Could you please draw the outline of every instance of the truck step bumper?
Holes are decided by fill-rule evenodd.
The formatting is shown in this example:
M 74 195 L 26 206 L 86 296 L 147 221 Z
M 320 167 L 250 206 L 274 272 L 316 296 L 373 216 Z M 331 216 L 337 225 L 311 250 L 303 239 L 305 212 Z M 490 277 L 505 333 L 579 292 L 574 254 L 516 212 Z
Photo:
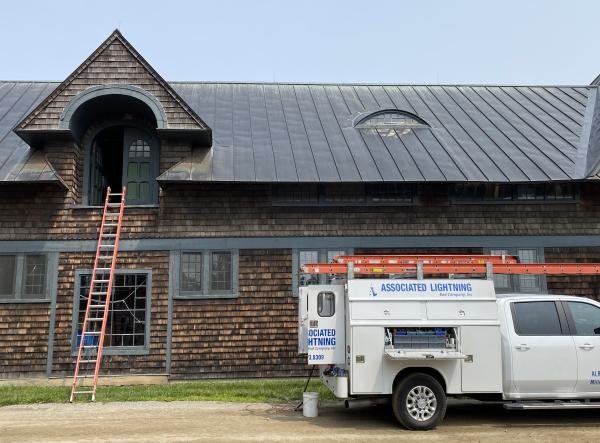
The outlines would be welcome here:
M 553 402 L 522 402 L 504 403 L 503 408 L 510 410 L 536 410 L 551 409 L 600 409 L 600 402 L 570 401 L 557 401 Z

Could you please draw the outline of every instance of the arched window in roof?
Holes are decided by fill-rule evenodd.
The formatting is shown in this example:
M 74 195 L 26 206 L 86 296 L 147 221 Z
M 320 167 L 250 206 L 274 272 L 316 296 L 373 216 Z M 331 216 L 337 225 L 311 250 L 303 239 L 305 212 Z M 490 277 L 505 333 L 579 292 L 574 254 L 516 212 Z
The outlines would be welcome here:
M 428 127 L 429 126 L 423 119 L 412 113 L 395 109 L 387 109 L 373 112 L 367 114 L 363 114 L 357 117 L 354 122 L 354 127 L 360 129 L 407 129 Z

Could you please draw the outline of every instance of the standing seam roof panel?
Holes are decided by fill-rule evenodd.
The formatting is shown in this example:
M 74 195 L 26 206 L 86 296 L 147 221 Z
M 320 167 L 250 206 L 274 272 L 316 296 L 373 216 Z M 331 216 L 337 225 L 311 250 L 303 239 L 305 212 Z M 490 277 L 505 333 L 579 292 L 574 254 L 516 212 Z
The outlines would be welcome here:
M 574 122 L 569 114 L 558 108 L 549 102 L 546 97 L 541 96 L 531 89 L 526 87 L 516 87 L 518 88 L 513 88 L 517 93 L 523 96 L 536 106 L 539 110 L 553 118 L 556 122 L 564 127 L 577 136 L 579 135 L 580 126 Z
M 568 178 L 568 168 L 565 170 L 564 155 L 553 146 L 549 147 L 548 152 L 543 151 L 533 143 L 503 115 L 501 111 L 497 108 L 493 108 L 483 99 L 481 95 L 475 92 L 475 88 L 466 87 L 459 90 L 481 113 L 489 118 L 492 124 L 496 126 L 500 132 L 510 140 L 514 146 L 525 151 L 527 154 L 537 166 L 543 165 L 542 172 L 549 177 L 555 179 L 561 179 Z
M 232 113 L 233 89 L 225 85 L 217 85 L 216 92 L 216 101 L 215 124 L 213 128 L 213 136 L 214 140 L 213 151 L 213 170 L 212 175 L 214 180 L 221 181 L 233 181 L 235 178 L 233 172 L 233 117 Z
M 550 168 L 555 170 L 552 173 L 557 174 L 556 165 L 547 162 L 547 157 L 539 155 L 539 151 L 535 149 L 532 150 L 527 144 L 518 143 L 513 137 L 518 134 L 505 133 L 499 129 L 499 124 L 502 119 L 497 118 L 495 111 L 482 112 L 480 108 L 472 101 L 467 98 L 462 92 L 462 88 L 454 88 L 452 91 L 447 88 L 443 88 L 444 92 L 459 106 L 460 106 L 471 119 L 498 147 L 521 171 L 527 170 L 526 174 L 530 180 L 547 180 L 550 176 L 532 159 L 542 160 L 547 163 Z M 559 169 L 558 173 L 564 175 Z
M 248 88 L 236 84 L 233 89 L 233 106 L 232 110 L 233 116 L 233 168 L 234 177 L 236 181 L 252 182 L 256 179 L 250 122 L 250 106 Z
M 254 153 L 255 165 L 256 181 L 277 181 L 274 156 L 267 115 L 264 92 L 263 88 L 259 85 L 251 85 L 249 95 L 251 138 L 252 148 Z

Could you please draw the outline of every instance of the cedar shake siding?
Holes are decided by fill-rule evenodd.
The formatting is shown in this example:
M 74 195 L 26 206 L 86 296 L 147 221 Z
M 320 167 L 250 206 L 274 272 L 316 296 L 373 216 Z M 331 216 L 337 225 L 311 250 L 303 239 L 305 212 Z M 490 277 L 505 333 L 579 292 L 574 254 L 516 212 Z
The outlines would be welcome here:
M 174 300 L 171 377 L 176 378 L 215 378 L 301 376 L 306 374 L 306 360 L 297 354 L 297 298 L 291 295 L 291 255 L 289 250 L 245 250 L 240 252 L 239 265 L 239 297 L 232 299 Z
M 123 239 L 152 238 L 302 236 L 335 236 L 490 235 L 600 235 L 600 186 L 594 183 L 586 183 L 581 186 L 581 200 L 577 202 L 540 204 L 462 204 L 449 202 L 448 185 L 422 184 L 420 202 L 413 206 L 365 207 L 300 207 L 271 205 L 271 185 L 237 184 L 170 185 L 162 189 L 158 208 L 127 208 L 123 229 Z M 23 186 L 9 185 L 0 196 L 0 240 L 33 240 L 96 239 L 102 211 L 97 208 L 75 208 L 65 198 L 65 191 L 51 186 Z
M 48 338 L 50 311 L 50 303 L 28 303 L 0 304 L 0 378 L 7 377 L 45 375 L 48 350 Z
M 142 286 L 141 311 L 114 321 L 121 329 L 113 334 L 123 341 L 105 352 L 101 374 L 163 374 L 175 379 L 304 376 L 309 369 L 305 357 L 297 355 L 297 291 L 300 256 L 324 258 L 341 250 L 362 254 L 405 253 L 528 253 L 548 262 L 600 262 L 600 149 L 600 96 L 597 85 L 568 86 L 443 86 L 202 83 L 167 83 L 117 30 L 62 83 L 0 82 L 0 121 L 0 255 L 12 255 L 0 263 L 0 330 L 0 378 L 31 376 L 73 376 L 78 292 L 82 273 L 91 271 L 101 219 L 102 192 L 109 183 L 114 191 L 127 183 L 132 204 L 125 209 L 117 269 L 135 281 L 144 271 L 151 280 L 131 284 L 123 277 L 122 292 Z M 497 290 L 572 294 L 599 299 L 600 276 L 544 277 L 532 282 L 513 275 L 510 283 Z M 41 268 L 41 257 L 48 256 L 46 294 L 25 292 L 27 255 Z M 217 269 L 217 285 L 212 286 L 214 256 Z M 137 330 L 130 324 L 143 324 L 143 343 Z M 184 280 L 193 289 L 180 290 Z M 183 256 L 188 267 L 182 276 Z

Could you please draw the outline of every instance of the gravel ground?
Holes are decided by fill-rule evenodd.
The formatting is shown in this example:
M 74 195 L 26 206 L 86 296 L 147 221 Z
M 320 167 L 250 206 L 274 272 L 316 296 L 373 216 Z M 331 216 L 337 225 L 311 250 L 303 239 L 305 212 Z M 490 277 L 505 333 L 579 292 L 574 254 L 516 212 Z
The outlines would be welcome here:
M 437 430 L 426 432 L 409 432 L 399 427 L 394 420 L 388 406 L 384 406 L 344 409 L 341 404 L 329 404 L 322 407 L 318 418 L 308 419 L 293 410 L 293 405 L 248 404 L 209 402 L 142 402 L 79 404 L 53 404 L 0 407 L 0 442 L 115 442 L 260 441 L 292 441 L 296 442 L 345 441 L 491 441 L 600 442 L 600 411 L 505 411 L 500 405 L 463 402 L 450 403 L 445 421 Z

